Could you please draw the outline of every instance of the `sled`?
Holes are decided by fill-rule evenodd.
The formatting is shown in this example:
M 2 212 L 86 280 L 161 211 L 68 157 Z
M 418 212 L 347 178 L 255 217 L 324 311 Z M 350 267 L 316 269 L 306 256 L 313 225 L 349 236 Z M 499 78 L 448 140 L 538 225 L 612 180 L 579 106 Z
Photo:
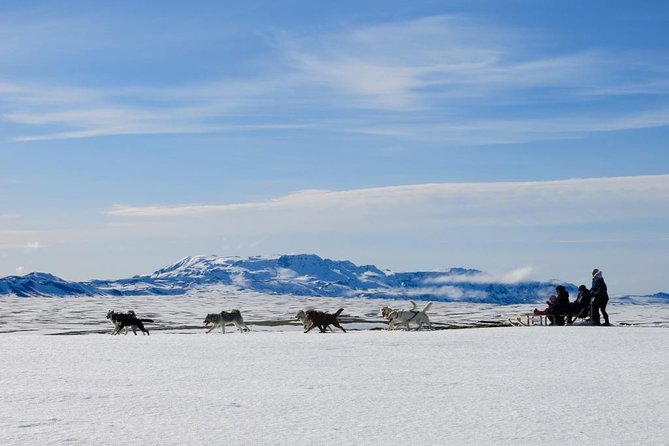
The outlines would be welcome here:
M 512 326 L 516 327 L 529 326 L 534 326 L 538 325 L 540 326 L 549 325 L 548 315 L 529 313 L 522 313 L 522 314 L 511 316 L 507 318 L 507 322 Z

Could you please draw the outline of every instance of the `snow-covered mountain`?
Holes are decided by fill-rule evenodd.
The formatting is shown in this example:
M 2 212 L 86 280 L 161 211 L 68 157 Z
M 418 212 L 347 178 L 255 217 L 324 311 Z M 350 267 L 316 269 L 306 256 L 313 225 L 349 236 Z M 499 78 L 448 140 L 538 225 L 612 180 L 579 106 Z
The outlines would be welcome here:
M 20 297 L 37 296 L 84 296 L 99 295 L 103 294 L 95 287 L 87 284 L 74 282 L 69 282 L 47 273 L 39 273 L 35 272 L 22 276 L 10 276 L 0 279 L 0 295 L 15 295 Z
M 485 275 L 480 271 L 458 268 L 453 268 L 447 271 L 395 273 L 381 270 L 373 265 L 356 265 L 349 261 L 335 261 L 310 254 L 247 258 L 208 256 L 188 257 L 151 275 L 151 280 L 167 281 L 185 288 L 200 285 L 222 283 L 261 292 L 308 296 L 398 298 L 411 298 L 419 300 L 488 302 L 505 303 L 533 302 L 543 299 L 551 293 L 556 283 L 529 282 L 513 284 L 505 284 L 481 281 Z M 566 284 L 574 290 L 574 285 Z
M 198 256 L 185 258 L 150 275 L 118 280 L 96 280 L 82 283 L 66 281 L 49 274 L 33 273 L 23 276 L 12 276 L 0 279 L 0 295 L 33 296 L 72 296 L 167 295 L 184 294 L 194 288 L 218 284 L 235 286 L 239 289 L 267 293 L 305 296 L 358 297 L 511 304 L 522 303 L 542 303 L 553 291 L 556 284 L 565 284 L 573 295 L 577 293 L 574 285 L 558 281 L 506 283 L 496 282 L 479 270 L 455 268 L 444 271 L 412 272 L 398 272 L 383 271 L 372 265 L 357 265 L 349 261 L 336 261 L 309 254 L 294 255 L 241 257 Z

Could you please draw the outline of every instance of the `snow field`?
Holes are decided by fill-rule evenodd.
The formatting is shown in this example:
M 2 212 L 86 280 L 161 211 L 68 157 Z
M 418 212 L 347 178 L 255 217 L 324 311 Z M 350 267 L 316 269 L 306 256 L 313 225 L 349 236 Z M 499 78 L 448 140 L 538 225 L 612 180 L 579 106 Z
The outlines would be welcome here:
M 321 442 L 331 444 L 384 444 L 402 442 L 422 444 L 623 444 L 666 445 L 669 437 L 669 392 L 666 385 L 669 330 L 656 328 L 610 327 L 537 327 L 446 330 L 432 332 L 368 331 L 345 333 L 254 332 L 250 333 L 173 334 L 161 333 L 145 336 L 57 336 L 6 334 L 0 337 L 0 386 L 3 395 L 0 410 L 0 443 L 9 445 L 204 444 L 284 445 Z

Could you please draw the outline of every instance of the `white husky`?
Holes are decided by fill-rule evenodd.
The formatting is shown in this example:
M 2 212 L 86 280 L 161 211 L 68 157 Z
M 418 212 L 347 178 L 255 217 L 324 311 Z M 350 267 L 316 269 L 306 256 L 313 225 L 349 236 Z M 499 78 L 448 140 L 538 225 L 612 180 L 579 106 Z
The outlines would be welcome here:
M 408 330 L 410 329 L 410 324 L 415 324 L 419 330 L 425 326 L 431 330 L 433 329 L 426 312 L 430 309 L 432 303 L 430 302 L 420 311 L 416 310 L 416 303 L 411 300 L 412 308 L 408 310 L 398 310 L 387 307 L 382 307 L 381 312 L 382 316 L 389 321 L 389 330 L 392 330 L 402 325 Z

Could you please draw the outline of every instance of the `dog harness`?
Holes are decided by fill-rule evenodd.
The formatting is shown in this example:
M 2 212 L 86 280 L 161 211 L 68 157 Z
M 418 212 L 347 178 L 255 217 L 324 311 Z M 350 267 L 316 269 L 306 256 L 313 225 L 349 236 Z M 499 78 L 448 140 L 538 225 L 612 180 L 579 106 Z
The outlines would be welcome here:
M 409 311 L 413 313 L 414 313 L 412 317 L 407 321 L 407 323 L 413 320 L 420 312 L 420 311 L 411 310 L 407 310 Z

